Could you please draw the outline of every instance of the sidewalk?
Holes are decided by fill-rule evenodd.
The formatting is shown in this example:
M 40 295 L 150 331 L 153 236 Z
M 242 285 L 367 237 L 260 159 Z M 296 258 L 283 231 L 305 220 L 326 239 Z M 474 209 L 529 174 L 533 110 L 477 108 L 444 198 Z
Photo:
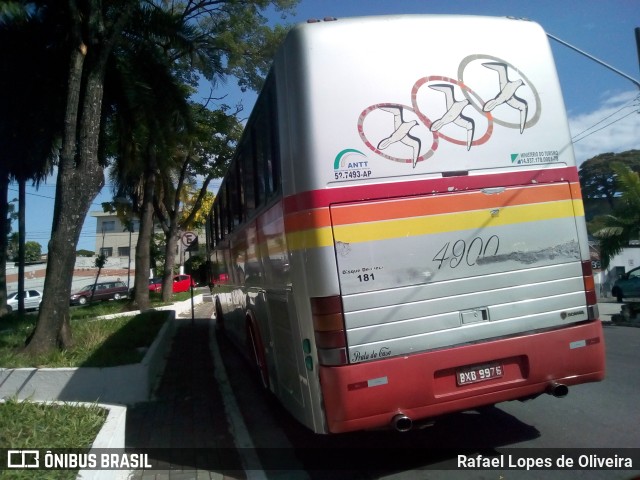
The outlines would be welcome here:
M 599 299 L 598 303 L 598 307 L 600 318 L 604 324 L 612 321 L 612 316 L 620 313 L 622 304 L 616 302 L 612 299 Z
M 162 378 L 152 401 L 139 404 L 127 409 L 126 448 L 150 449 L 150 459 L 155 463 L 162 462 L 163 470 L 136 471 L 131 478 L 136 480 L 243 479 L 245 475 L 240 466 L 240 461 L 231 463 L 238 466 L 238 470 L 222 471 L 215 465 L 221 465 L 220 456 L 228 463 L 228 459 L 233 456 L 238 457 L 226 418 L 222 397 L 215 380 L 213 362 L 209 346 L 209 329 L 213 327 L 213 302 L 198 304 L 194 311 L 195 321 L 191 320 L 191 311 L 181 314 L 173 343 Z

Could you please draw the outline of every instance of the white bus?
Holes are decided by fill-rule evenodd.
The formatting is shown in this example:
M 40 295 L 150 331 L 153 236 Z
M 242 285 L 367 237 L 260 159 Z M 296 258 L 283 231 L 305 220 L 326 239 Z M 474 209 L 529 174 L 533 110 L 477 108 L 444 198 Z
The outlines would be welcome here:
M 280 48 L 211 212 L 209 227 L 218 284 L 214 289 L 218 323 L 256 362 L 263 383 L 299 421 L 317 433 L 334 433 L 390 426 L 401 431 L 443 414 L 548 393 L 563 397 L 571 386 L 604 378 L 604 345 L 593 280 L 579 182 L 560 86 L 545 32 L 535 23 L 504 18 L 413 15 L 319 21 L 295 26 Z

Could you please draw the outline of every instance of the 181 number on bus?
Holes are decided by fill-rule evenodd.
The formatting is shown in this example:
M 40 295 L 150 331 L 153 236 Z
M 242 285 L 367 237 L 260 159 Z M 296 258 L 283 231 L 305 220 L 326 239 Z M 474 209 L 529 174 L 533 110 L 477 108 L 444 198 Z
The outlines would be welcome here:
M 371 274 L 366 274 L 358 275 L 357 277 L 360 282 L 367 282 L 375 280 L 374 274 L 373 273 Z
M 448 241 L 436 254 L 432 260 L 439 263 L 437 268 L 439 269 L 447 265 L 451 268 L 456 268 L 464 262 L 469 266 L 475 266 L 479 259 L 483 259 L 488 256 L 495 256 L 499 249 L 499 236 L 493 235 L 485 242 L 482 238 L 478 237 L 473 238 L 469 243 L 461 239 L 456 241 L 452 244 Z

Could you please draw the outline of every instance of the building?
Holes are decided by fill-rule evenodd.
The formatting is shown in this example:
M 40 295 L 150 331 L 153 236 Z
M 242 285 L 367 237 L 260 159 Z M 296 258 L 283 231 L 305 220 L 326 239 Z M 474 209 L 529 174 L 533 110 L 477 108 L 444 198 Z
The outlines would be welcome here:
M 91 216 L 96 218 L 96 245 L 95 250 L 96 254 L 102 254 L 108 257 L 120 257 L 135 258 L 135 249 L 138 239 L 140 224 L 139 219 L 134 219 L 132 223 L 132 229 L 131 233 L 118 217 L 116 213 L 100 212 L 90 212 Z
M 111 213 L 94 211 L 89 214 L 96 219 L 96 244 L 95 249 L 96 255 L 103 254 L 107 257 L 107 262 L 113 265 L 120 258 L 120 264 L 135 261 L 135 254 L 140 228 L 140 224 L 139 219 L 134 219 L 132 223 L 132 232 L 128 231 L 126 226 L 118 217 L 116 213 Z M 179 240 L 176 245 L 176 266 L 184 266 L 186 246 Z M 204 232 L 198 231 L 198 244 L 204 246 L 206 241 L 204 237 Z M 156 232 L 161 232 L 161 228 L 157 223 L 154 228 Z

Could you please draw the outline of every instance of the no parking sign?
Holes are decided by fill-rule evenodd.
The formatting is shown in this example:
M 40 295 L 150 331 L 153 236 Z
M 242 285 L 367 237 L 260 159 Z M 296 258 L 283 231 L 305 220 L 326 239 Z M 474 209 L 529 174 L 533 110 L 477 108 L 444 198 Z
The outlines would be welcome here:
M 196 232 L 191 231 L 187 231 L 182 234 L 181 239 L 182 244 L 186 247 L 186 251 L 197 251 L 198 247 L 198 236 Z

